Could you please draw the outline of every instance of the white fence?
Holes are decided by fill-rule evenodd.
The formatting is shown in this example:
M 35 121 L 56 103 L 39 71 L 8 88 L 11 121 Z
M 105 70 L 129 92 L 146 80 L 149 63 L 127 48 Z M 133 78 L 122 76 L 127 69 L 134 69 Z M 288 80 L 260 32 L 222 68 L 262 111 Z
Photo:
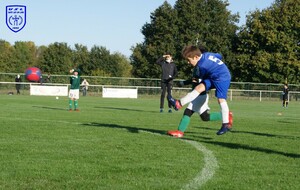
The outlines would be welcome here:
M 282 91 L 258 90 L 231 89 L 229 89 L 228 96 L 228 100 L 233 101 L 241 99 L 248 99 L 262 101 L 266 101 L 275 100 L 277 101 L 282 98 Z M 107 88 L 130 89 L 136 89 L 138 92 L 138 97 L 140 98 L 144 96 L 159 96 L 161 92 L 160 87 L 144 86 L 128 86 L 106 85 L 89 85 L 87 96 L 98 96 L 103 97 L 103 88 Z M 16 94 L 16 89 L 15 87 L 17 83 L 13 82 L 0 82 L 0 95 L 11 94 Z M 174 97 L 181 97 L 191 90 L 191 88 L 186 88 L 174 87 L 172 92 Z M 33 84 L 37 85 L 37 83 L 28 83 L 24 82 L 18 84 L 21 84 L 21 94 L 26 95 L 30 95 L 30 85 Z M 300 92 L 296 91 L 289 91 L 289 97 L 290 101 L 298 101 L 298 98 L 300 98 Z M 69 86 L 69 84 L 45 83 L 47 84 L 39 84 L 45 86 Z M 214 98 L 214 90 L 210 90 L 209 94 L 211 98 Z

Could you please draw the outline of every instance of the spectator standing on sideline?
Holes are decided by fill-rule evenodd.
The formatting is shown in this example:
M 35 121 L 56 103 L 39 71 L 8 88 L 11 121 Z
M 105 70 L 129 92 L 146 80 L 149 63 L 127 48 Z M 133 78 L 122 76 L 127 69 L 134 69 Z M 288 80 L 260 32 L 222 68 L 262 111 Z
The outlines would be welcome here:
M 288 98 L 289 92 L 288 84 L 286 83 L 285 82 L 282 93 L 283 97 L 283 100 L 282 107 L 288 107 L 289 97 Z
M 39 81 L 38 81 L 42 86 L 44 82 L 44 81 L 42 76 L 41 74 Z
M 82 88 L 83 96 L 86 96 L 89 84 L 86 79 L 84 79 L 81 84 Z
M 51 76 L 52 75 L 48 74 L 45 82 L 47 83 L 51 83 L 52 81 L 51 80 Z
M 172 58 L 172 56 L 170 53 L 166 53 L 156 61 L 156 64 L 160 65 L 162 69 L 161 82 L 161 88 L 160 107 L 160 112 L 163 112 L 164 110 L 164 100 L 166 96 L 166 91 L 168 96 L 171 96 L 171 92 L 173 85 L 173 79 L 175 79 L 178 73 L 177 68 Z M 169 113 L 172 113 L 172 105 L 168 102 Z
M 17 75 L 15 79 L 16 85 L 17 94 L 21 94 L 20 93 L 21 84 L 20 84 L 22 81 L 21 77 L 19 76 L 21 75 Z

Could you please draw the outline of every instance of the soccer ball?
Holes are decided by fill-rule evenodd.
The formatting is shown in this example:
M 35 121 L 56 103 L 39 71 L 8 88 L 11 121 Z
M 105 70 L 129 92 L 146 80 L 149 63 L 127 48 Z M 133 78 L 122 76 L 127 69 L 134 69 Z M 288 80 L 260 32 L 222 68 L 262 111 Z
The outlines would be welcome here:
M 27 68 L 25 72 L 25 76 L 28 81 L 34 81 L 36 82 L 40 80 L 41 74 L 41 70 L 39 68 L 35 67 L 29 67 L 31 68 Z

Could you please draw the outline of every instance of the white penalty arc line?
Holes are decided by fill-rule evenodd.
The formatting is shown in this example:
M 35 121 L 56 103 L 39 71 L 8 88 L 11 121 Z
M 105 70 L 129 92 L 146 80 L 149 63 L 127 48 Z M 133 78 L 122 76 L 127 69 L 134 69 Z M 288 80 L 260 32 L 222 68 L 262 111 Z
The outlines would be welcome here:
M 204 163 L 205 161 L 204 167 L 191 181 L 182 188 L 184 190 L 189 190 L 198 189 L 214 176 L 215 171 L 218 169 L 218 164 L 217 160 L 212 151 L 211 151 L 204 146 L 200 143 L 195 141 L 183 139 L 179 139 L 195 147 L 198 151 L 203 153 L 204 157 Z M 79 125 L 83 123 L 76 122 L 74 122 L 55 120 L 56 121 L 51 120 L 37 119 L 17 118 L 13 118 L 13 120 L 28 120 L 39 121 L 54 122 L 72 124 L 73 124 Z M 151 134 L 163 136 L 163 135 L 157 133 L 141 130 L 139 129 L 140 132 L 149 133 Z M 1 118 L 9 119 L 7 117 L 0 117 Z
M 182 188 L 184 190 L 196 190 L 198 189 L 214 176 L 215 172 L 218 168 L 218 164 L 217 160 L 212 151 L 211 151 L 204 146 L 200 143 L 195 141 L 183 139 L 179 139 L 185 142 L 190 144 L 196 148 L 196 149 L 204 154 L 204 163 L 205 161 L 204 167 L 191 181 Z M 139 130 L 139 131 L 156 135 L 158 135 L 162 136 L 162 135 L 157 133 L 141 130 Z
M 206 147 L 199 143 L 195 141 L 181 139 L 184 141 L 190 144 L 196 148 L 198 150 L 204 154 L 204 163 L 205 161 L 204 167 L 196 176 L 196 177 L 187 184 L 183 189 L 189 190 L 198 189 L 214 176 L 214 174 L 218 167 L 218 163 L 217 160 L 212 151 L 208 150 Z

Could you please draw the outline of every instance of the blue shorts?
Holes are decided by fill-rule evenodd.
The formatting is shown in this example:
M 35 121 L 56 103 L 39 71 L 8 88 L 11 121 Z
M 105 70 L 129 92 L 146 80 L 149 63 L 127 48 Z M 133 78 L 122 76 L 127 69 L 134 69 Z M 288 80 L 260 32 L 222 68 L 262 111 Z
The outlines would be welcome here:
M 206 90 L 207 91 L 211 89 L 216 89 L 215 94 L 216 97 L 218 98 L 227 99 L 227 93 L 230 86 L 230 80 L 224 81 L 215 81 L 208 79 L 206 79 L 202 82 L 205 84 Z

